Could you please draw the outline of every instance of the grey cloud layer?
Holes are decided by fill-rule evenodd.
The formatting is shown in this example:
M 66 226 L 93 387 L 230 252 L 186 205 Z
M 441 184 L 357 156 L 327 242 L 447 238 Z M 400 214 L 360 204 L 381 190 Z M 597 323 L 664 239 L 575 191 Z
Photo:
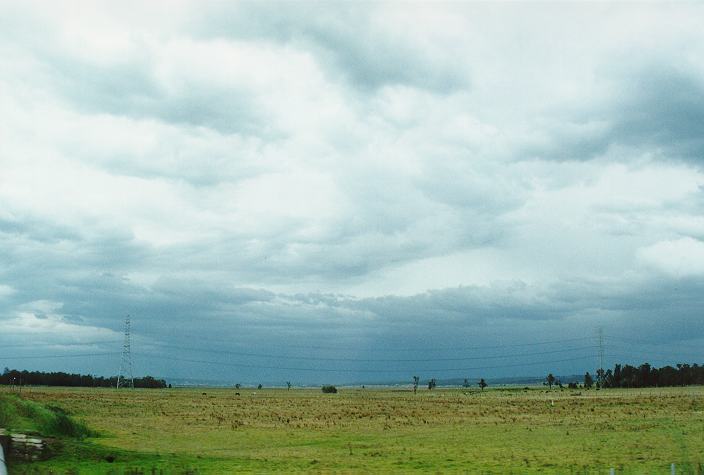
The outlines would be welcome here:
M 262 4 L 242 4 L 223 8 L 219 6 L 209 11 L 199 24 L 198 32 L 205 37 L 220 36 L 232 38 L 258 38 L 267 41 L 273 40 L 305 49 L 320 57 L 323 65 L 332 77 L 341 76 L 354 88 L 369 92 L 386 85 L 405 84 L 442 92 L 449 92 L 467 87 L 469 79 L 463 70 L 434 56 L 442 54 L 442 50 L 433 50 L 404 31 L 399 30 L 383 20 L 383 8 L 358 9 L 348 5 Z
M 67 289 L 52 296 L 60 299 L 69 296 L 72 301 L 57 310 L 64 321 L 94 328 L 110 327 L 119 335 L 121 320 L 111 309 L 128 309 L 134 313 L 133 324 L 136 331 L 136 353 L 215 362 L 202 371 L 210 377 L 255 379 L 262 373 L 258 366 L 307 368 L 312 371 L 270 370 L 271 377 L 311 381 L 318 379 L 345 381 L 358 376 L 341 371 L 335 376 L 315 368 L 358 370 L 370 380 L 387 380 L 406 376 L 398 371 L 419 372 L 428 377 L 431 368 L 444 377 L 462 375 L 451 368 L 490 367 L 514 362 L 509 359 L 495 360 L 507 351 L 530 354 L 546 348 L 471 350 L 489 345 L 583 339 L 575 343 L 547 347 L 549 354 L 561 348 L 574 349 L 568 357 L 587 356 L 577 363 L 560 365 L 563 371 L 578 371 L 593 364 L 595 324 L 607 325 L 609 337 L 635 338 L 655 346 L 664 339 L 692 346 L 699 344 L 704 327 L 699 316 L 702 306 L 697 296 L 703 290 L 700 278 L 664 286 L 658 281 L 642 282 L 624 289 L 603 282 L 571 282 L 538 289 L 522 283 L 508 283 L 487 288 L 461 287 L 406 297 L 355 298 L 326 294 L 286 295 L 248 289 L 227 289 L 190 281 L 160 282 L 150 290 L 139 288 L 120 279 L 105 275 L 80 283 L 79 291 Z M 671 348 L 659 348 L 659 353 L 647 355 L 642 345 L 629 349 L 632 354 L 663 362 L 683 354 Z M 51 339 L 55 345 L 76 341 L 76 334 L 36 332 L 35 340 Z M 374 364 L 373 359 L 428 358 L 429 362 Z M 623 343 L 610 344 L 610 359 L 627 358 Z M 152 366 L 179 377 L 193 376 L 189 369 L 168 369 L 152 362 Z M 482 374 L 515 375 L 516 369 L 485 369 Z M 566 357 L 559 355 L 524 358 L 524 363 Z M 433 362 L 438 357 L 469 358 L 455 363 Z M 295 361 L 300 356 L 334 358 L 329 361 Z M 253 365 L 255 369 L 219 367 L 217 363 Z M 406 351 L 379 354 L 379 350 L 400 348 Z M 525 339 L 537 329 L 543 332 L 532 340 Z M 53 318 L 42 313 L 35 310 L 37 317 Z M 439 354 L 437 348 L 455 349 Z M 364 371 L 381 371 L 368 376 Z M 527 367 L 518 372 L 531 374 Z

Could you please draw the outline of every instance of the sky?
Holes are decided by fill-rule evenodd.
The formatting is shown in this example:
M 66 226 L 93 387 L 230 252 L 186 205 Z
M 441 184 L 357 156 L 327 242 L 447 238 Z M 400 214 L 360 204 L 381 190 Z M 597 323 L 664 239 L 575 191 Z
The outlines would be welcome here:
M 704 311 L 704 5 L 696 3 L 552 3 L 152 2 L 2 2 L 0 20 L 0 367 L 114 375 L 119 371 L 125 316 L 130 315 L 134 375 L 251 383 L 306 384 L 464 377 L 469 378 L 583 373 L 599 367 L 599 329 L 607 367 L 616 362 L 663 364 L 703 362 Z

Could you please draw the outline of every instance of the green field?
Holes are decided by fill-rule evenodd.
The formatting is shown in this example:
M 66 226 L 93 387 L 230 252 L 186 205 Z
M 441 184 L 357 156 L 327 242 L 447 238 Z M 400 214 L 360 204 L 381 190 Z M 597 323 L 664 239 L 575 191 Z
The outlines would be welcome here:
M 494 389 L 482 392 L 454 389 L 422 391 L 343 389 L 337 394 L 322 394 L 320 390 L 286 389 L 243 390 L 215 389 L 122 390 L 98 389 L 33 388 L 23 391 L 22 398 L 61 408 L 95 433 L 88 438 L 59 438 L 59 455 L 45 462 L 10 466 L 11 473 L 175 473 L 290 472 L 354 472 L 583 473 L 607 473 L 611 466 L 619 473 L 670 473 L 670 464 L 675 462 L 679 473 L 701 473 L 704 457 L 704 387 L 629 390 L 596 390 Z

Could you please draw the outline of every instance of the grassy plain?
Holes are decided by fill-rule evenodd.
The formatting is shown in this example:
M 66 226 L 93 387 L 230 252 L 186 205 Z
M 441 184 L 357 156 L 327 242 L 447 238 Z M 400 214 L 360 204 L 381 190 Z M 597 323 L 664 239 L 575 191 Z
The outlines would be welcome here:
M 99 436 L 65 441 L 61 455 L 45 462 L 12 466 L 11 473 L 165 473 L 292 472 L 357 472 L 578 473 L 607 473 L 611 466 L 619 473 L 669 473 L 671 463 L 677 463 L 678 473 L 701 473 L 704 462 L 704 387 L 631 390 L 586 391 L 530 389 L 471 391 L 446 388 L 420 392 L 342 388 L 338 394 L 322 394 L 320 390 L 282 389 L 247 390 L 215 389 L 126 390 L 94 389 L 34 388 L 24 392 L 24 398 L 62 408 Z

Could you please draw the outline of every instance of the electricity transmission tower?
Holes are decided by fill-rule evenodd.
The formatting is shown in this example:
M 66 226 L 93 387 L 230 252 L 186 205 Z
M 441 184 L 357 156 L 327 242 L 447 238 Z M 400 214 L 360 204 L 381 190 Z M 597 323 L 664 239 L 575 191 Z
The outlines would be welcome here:
M 128 314 L 125 319 L 124 340 L 119 373 L 118 374 L 116 388 L 119 389 L 122 381 L 122 387 L 130 387 L 134 388 L 134 382 L 132 365 L 131 352 L 130 321 L 130 317 Z
M 604 384 L 604 375 L 605 377 L 604 370 L 604 343 L 603 328 L 600 327 L 598 330 L 599 350 L 599 371 L 597 371 L 598 377 L 598 381 L 601 388 Z

